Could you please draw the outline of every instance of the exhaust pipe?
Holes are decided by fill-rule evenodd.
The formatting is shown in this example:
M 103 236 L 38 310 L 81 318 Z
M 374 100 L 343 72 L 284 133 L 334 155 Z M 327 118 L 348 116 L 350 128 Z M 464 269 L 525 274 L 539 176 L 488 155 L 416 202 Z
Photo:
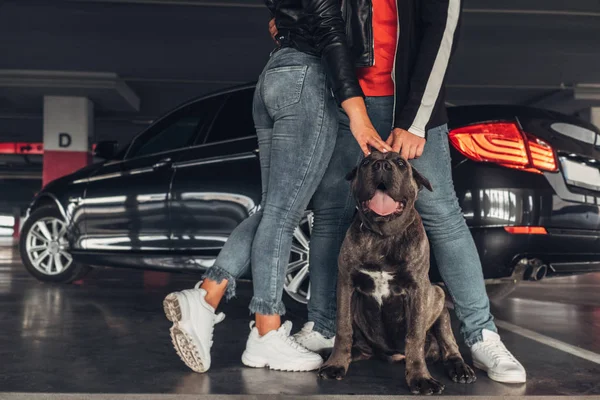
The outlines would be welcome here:
M 532 268 L 530 276 L 527 278 L 531 281 L 539 281 L 543 279 L 546 276 L 548 268 L 547 266 L 542 264 L 543 265 L 533 266 Z
M 521 268 L 514 270 L 522 273 L 522 279 L 532 281 L 539 281 L 543 279 L 546 275 L 548 271 L 548 266 L 538 259 L 522 259 L 518 264 Z

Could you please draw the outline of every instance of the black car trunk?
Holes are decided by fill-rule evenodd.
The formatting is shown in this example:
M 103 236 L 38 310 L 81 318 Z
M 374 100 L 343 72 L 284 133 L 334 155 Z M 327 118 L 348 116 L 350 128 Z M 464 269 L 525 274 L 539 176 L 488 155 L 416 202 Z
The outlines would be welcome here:
M 565 229 L 600 230 L 600 132 L 598 128 L 577 118 L 551 111 L 515 106 L 470 106 L 464 107 L 449 108 L 450 129 L 485 122 L 517 122 L 523 133 L 534 136 L 550 145 L 556 155 L 558 172 L 544 172 L 545 177 L 555 193 L 552 199 L 552 204 L 546 204 L 541 224 L 550 228 Z

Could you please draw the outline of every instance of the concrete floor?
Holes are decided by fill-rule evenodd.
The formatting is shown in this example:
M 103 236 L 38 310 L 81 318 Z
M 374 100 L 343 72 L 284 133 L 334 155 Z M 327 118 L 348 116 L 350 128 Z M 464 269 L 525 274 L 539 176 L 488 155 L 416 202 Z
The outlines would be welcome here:
M 196 278 L 190 275 L 110 269 L 96 269 L 81 283 L 70 285 L 41 284 L 26 273 L 13 249 L 4 247 L 0 251 L 0 398 L 5 398 L 8 392 L 53 393 L 187 394 L 193 395 L 240 394 L 254 395 L 283 394 L 295 398 L 301 395 L 355 394 L 360 395 L 409 395 L 404 379 L 404 366 L 375 361 L 353 363 L 346 379 L 340 382 L 319 380 L 314 373 L 288 373 L 242 367 L 240 359 L 248 331 L 249 314 L 246 307 L 251 291 L 251 283 L 239 283 L 237 298 L 222 307 L 228 318 L 216 327 L 212 369 L 206 374 L 195 374 L 188 370 L 172 349 L 168 333 L 169 323 L 162 314 L 161 301 L 171 291 L 190 287 Z M 506 385 L 493 382 L 478 370 L 478 381 L 471 385 L 454 384 L 446 378 L 440 366 L 431 366 L 431 373 L 446 384 L 446 395 L 464 396 L 539 395 L 600 395 L 600 273 L 524 284 L 511 296 L 492 306 L 504 341 L 528 370 L 528 383 L 521 385 Z M 289 311 L 289 317 L 299 330 L 305 313 L 301 308 Z M 468 350 L 461 346 L 469 363 Z

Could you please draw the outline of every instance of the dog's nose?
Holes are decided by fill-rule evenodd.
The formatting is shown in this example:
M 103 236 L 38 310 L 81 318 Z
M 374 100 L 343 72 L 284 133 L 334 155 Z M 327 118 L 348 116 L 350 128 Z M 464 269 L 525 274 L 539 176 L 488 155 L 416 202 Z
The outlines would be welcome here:
M 376 171 L 381 170 L 390 171 L 392 168 L 391 164 L 386 160 L 377 160 L 373 165 L 373 169 Z

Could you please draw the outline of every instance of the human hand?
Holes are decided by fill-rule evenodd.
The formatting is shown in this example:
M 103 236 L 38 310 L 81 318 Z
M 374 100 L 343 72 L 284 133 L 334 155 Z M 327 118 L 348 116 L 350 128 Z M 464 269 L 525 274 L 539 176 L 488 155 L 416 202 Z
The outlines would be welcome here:
M 275 22 L 275 18 L 272 18 L 269 22 L 269 31 L 272 38 L 277 44 L 279 44 L 278 40 L 276 38 L 278 34 L 278 30 Z
M 392 147 L 382 140 L 380 136 L 372 125 L 367 122 L 362 122 L 356 123 L 350 122 L 350 129 L 354 137 L 358 143 L 365 156 L 367 156 L 371 153 L 370 146 L 384 153 L 392 150 Z
M 351 132 L 358 143 L 365 156 L 368 156 L 371 152 L 368 146 L 370 146 L 382 152 L 386 152 L 391 151 L 392 147 L 384 142 L 373 126 L 367 112 L 366 105 L 362 97 L 356 96 L 345 100 L 340 104 L 348 116 L 350 123 L 349 125 Z
M 392 147 L 393 151 L 400 153 L 402 157 L 408 160 L 420 157 L 423 152 L 424 146 L 426 142 L 425 138 L 423 138 L 405 130 L 400 128 L 394 128 L 386 142 Z

